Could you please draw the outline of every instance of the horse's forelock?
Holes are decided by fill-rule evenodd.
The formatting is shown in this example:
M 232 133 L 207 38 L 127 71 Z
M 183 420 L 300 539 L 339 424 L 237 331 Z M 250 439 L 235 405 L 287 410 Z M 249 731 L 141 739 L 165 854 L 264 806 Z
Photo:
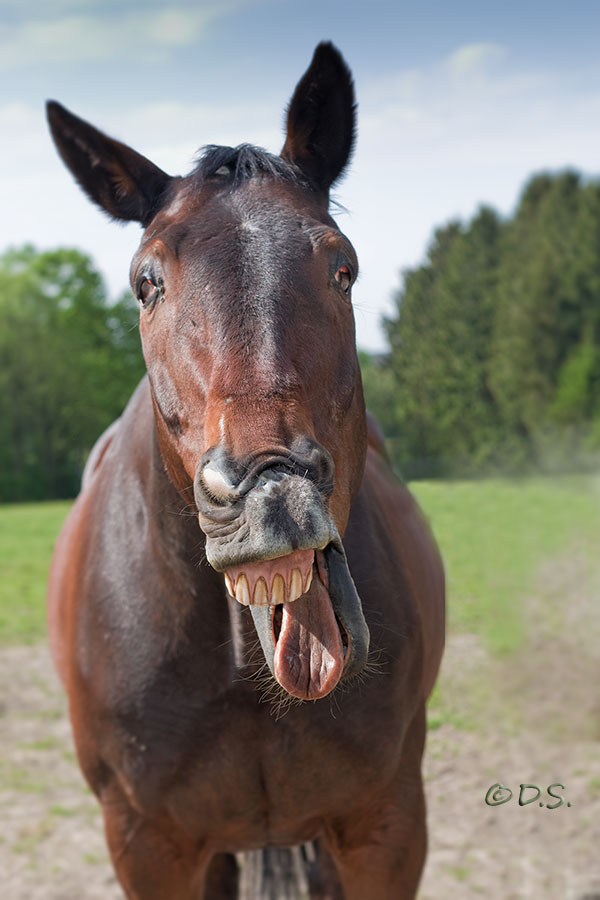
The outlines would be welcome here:
M 266 174 L 279 181 L 286 181 L 305 187 L 311 187 L 306 177 L 297 166 L 279 156 L 272 154 L 261 148 L 248 144 L 242 144 L 236 147 L 208 145 L 199 150 L 196 165 L 190 176 L 203 180 L 215 177 L 232 178 L 237 183 L 243 182 L 261 174 Z

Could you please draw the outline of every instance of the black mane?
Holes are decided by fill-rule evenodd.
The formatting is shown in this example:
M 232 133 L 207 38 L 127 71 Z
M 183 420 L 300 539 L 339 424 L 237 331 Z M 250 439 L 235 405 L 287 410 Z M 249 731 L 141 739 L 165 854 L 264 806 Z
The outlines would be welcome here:
M 235 147 L 208 145 L 202 149 L 192 174 L 204 180 L 213 177 L 232 177 L 235 183 L 246 181 L 258 174 L 266 174 L 278 180 L 290 182 L 306 187 L 310 187 L 308 180 L 298 167 L 279 156 L 272 154 L 261 148 L 245 143 Z M 229 169 L 229 173 L 218 171 L 225 167 Z

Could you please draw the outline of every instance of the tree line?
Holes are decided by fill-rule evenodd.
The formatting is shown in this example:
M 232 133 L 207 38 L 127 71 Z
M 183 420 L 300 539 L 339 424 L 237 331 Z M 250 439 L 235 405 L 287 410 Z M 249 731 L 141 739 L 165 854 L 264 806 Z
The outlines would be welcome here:
M 383 427 L 392 460 L 405 477 L 443 477 L 596 464 L 600 447 L 600 184 L 570 171 L 534 176 L 526 186 L 513 215 L 503 219 L 490 207 L 482 207 L 468 223 L 451 222 L 435 231 L 423 265 L 404 271 L 392 314 L 383 322 L 390 349 L 379 356 L 360 353 L 367 403 Z M 0 502 L 76 495 L 86 456 L 99 434 L 122 410 L 144 370 L 138 332 L 136 304 L 128 291 L 111 303 L 102 279 L 88 255 L 74 248 L 40 252 L 29 245 L 0 255 Z
M 600 182 L 585 180 L 572 170 L 557 174 L 539 174 L 529 180 L 513 215 L 503 220 L 492 208 L 482 207 L 468 223 L 452 222 L 436 230 L 423 265 L 403 272 L 402 283 L 394 298 L 394 312 L 384 323 L 390 351 L 379 358 L 362 357 L 366 399 L 383 426 L 394 462 L 406 477 L 430 477 L 564 468 L 597 463 L 600 446 Z
M 144 370 L 138 332 L 136 305 L 128 293 L 111 305 L 100 274 L 96 271 L 89 256 L 77 250 L 65 249 L 40 253 L 28 246 L 3 253 L 0 260 L 0 502 L 75 496 L 78 491 L 82 469 L 89 450 L 103 429 L 119 415 Z

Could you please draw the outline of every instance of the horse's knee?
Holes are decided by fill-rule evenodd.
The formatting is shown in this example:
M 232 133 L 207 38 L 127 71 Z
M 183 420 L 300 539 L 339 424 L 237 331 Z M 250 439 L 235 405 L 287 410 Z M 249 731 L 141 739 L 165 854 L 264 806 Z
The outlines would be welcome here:
M 165 817 L 146 818 L 135 811 L 118 791 L 113 791 L 110 799 L 102 798 L 102 804 L 107 842 L 115 872 L 128 900 L 205 900 L 205 883 L 210 861 L 210 854 L 188 839 Z M 219 896 L 225 899 L 236 894 L 213 894 L 214 900 Z
M 416 896 L 425 861 L 427 844 L 425 797 L 420 767 L 421 754 L 418 741 L 407 747 L 395 779 L 378 802 L 330 828 L 328 843 L 339 874 L 345 900 L 411 900 Z

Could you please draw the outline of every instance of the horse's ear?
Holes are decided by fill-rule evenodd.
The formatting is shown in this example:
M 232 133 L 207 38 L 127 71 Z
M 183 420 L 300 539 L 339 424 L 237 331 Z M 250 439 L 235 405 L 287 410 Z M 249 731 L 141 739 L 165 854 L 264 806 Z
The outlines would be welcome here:
M 332 183 L 341 175 L 351 155 L 355 137 L 356 110 L 352 77 L 350 71 L 338 50 L 330 42 L 323 42 L 317 46 L 309 67 L 297 86 L 290 103 L 287 114 L 287 136 L 281 155 L 301 169 L 318 189 L 327 192 Z
M 48 101 L 47 106 L 47 115 L 52 136 L 61 157 L 83 189 L 94 202 L 116 219 L 137 221 L 146 227 L 160 207 L 160 200 L 172 178 L 144 157 L 125 145 L 107 136 L 54 101 Z

